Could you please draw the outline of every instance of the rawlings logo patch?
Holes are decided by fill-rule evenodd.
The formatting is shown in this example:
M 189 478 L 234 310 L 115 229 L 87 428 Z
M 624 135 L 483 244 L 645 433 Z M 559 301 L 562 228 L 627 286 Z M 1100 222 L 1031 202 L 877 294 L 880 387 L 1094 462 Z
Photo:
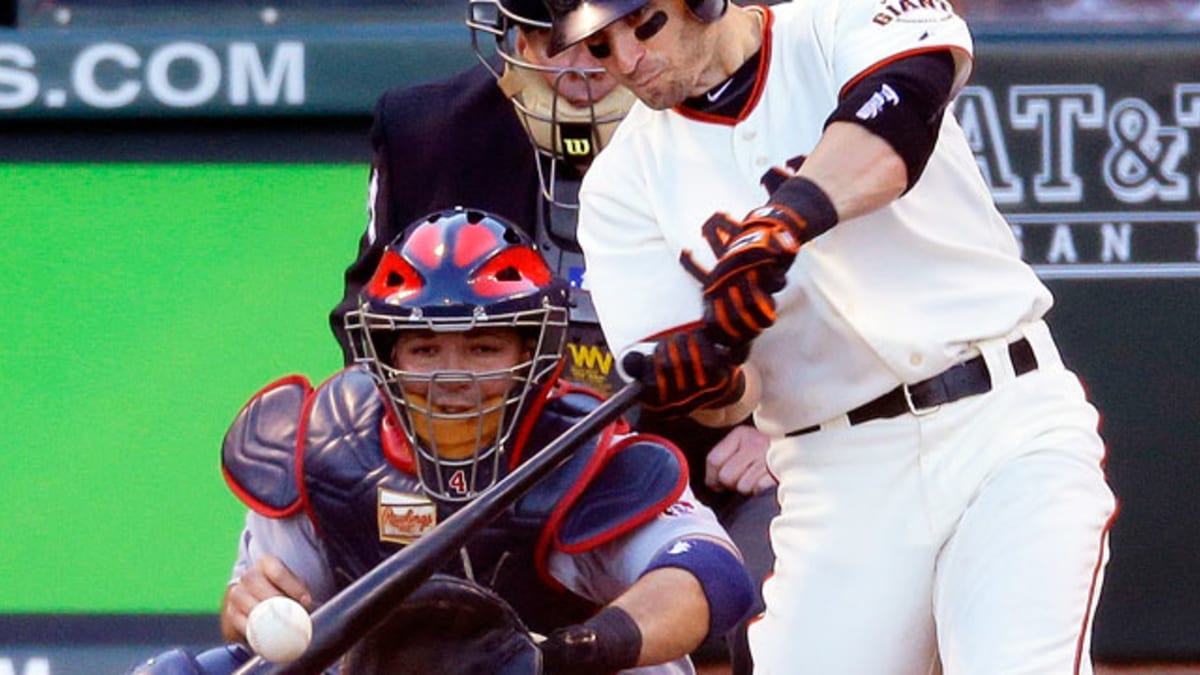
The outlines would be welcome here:
M 411 543 L 436 526 L 437 522 L 436 507 L 431 500 L 423 495 L 397 492 L 381 487 L 378 491 L 377 513 L 380 540 L 406 545 Z
M 880 10 L 872 18 L 873 22 L 879 25 L 886 25 L 894 21 L 917 23 L 939 22 L 953 18 L 954 12 L 950 3 L 946 0 L 881 0 L 879 4 Z

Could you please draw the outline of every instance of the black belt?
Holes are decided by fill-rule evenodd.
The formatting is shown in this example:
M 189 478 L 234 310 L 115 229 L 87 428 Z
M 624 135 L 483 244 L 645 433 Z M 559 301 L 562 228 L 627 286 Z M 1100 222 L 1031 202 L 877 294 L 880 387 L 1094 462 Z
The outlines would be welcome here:
M 992 382 L 983 356 L 979 355 L 949 368 L 938 375 L 911 385 L 902 385 L 847 413 L 850 425 L 854 425 L 877 419 L 896 417 L 907 412 L 918 414 L 966 397 L 985 393 L 991 390 Z M 1016 376 L 1035 370 L 1039 365 L 1031 345 L 1025 337 L 1008 345 L 1008 352 Z M 820 425 L 814 425 L 785 433 L 788 438 L 820 430 Z

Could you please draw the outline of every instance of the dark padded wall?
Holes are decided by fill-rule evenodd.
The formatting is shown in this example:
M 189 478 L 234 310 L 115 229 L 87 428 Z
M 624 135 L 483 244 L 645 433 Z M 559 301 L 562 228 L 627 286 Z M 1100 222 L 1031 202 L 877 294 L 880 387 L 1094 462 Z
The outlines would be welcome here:
M 1121 509 L 1111 535 L 1112 556 L 1099 605 L 1093 643 L 1095 657 L 1102 661 L 1162 660 L 1191 662 L 1200 657 L 1200 506 L 1196 488 L 1200 465 L 1200 363 L 1194 350 L 1200 343 L 1200 55 L 1195 37 L 1161 35 L 1142 40 L 1067 35 L 1031 38 L 977 35 L 978 70 L 956 108 L 993 178 L 993 190 L 1023 239 L 1025 258 L 1040 271 L 1057 298 L 1049 319 L 1067 361 L 1080 374 L 1102 414 L 1102 432 L 1108 448 L 1108 472 Z

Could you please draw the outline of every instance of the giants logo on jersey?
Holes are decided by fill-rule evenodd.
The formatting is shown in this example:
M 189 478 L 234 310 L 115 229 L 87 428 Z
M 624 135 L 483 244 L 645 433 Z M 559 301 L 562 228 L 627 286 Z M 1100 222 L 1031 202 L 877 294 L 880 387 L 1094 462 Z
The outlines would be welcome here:
M 879 25 L 886 25 L 894 21 L 927 23 L 945 21 L 954 17 L 953 8 L 947 0 L 880 0 L 879 5 L 882 9 L 873 16 L 873 22 Z

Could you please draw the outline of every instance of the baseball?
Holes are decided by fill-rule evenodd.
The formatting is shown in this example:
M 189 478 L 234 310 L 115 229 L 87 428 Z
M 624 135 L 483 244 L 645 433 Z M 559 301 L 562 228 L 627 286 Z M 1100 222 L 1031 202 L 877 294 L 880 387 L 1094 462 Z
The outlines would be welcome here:
M 310 616 L 298 602 L 283 596 L 275 596 L 262 601 L 253 608 L 248 617 L 246 636 L 249 644 L 253 651 L 265 659 L 275 663 L 286 663 L 297 659 L 305 650 L 311 641 L 312 633 L 312 624 Z

